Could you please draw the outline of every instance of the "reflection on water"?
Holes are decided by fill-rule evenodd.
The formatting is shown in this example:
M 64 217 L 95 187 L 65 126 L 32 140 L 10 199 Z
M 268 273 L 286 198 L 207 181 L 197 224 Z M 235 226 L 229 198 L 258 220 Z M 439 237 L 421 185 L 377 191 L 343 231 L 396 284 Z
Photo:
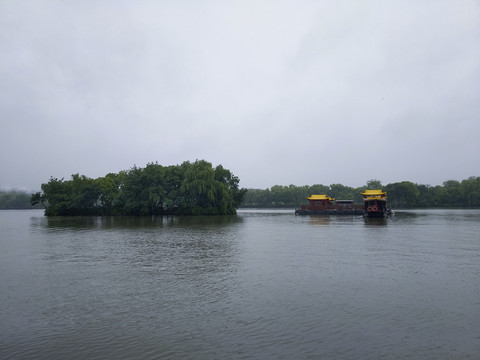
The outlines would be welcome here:
M 152 228 L 168 226 L 223 226 L 237 223 L 243 220 L 240 216 L 186 216 L 182 217 L 176 216 L 148 216 L 144 217 L 134 216 L 119 216 L 97 217 L 50 217 L 32 218 L 31 226 L 36 228 L 41 227 L 51 230 L 70 230 L 102 229 L 125 228 Z
M 227 240 L 237 232 L 231 227 L 242 223 L 243 219 L 237 216 L 210 216 L 206 217 L 54 217 L 35 219 L 30 226 L 36 231 L 46 231 L 47 234 L 64 233 L 62 237 L 49 237 L 49 255 L 45 258 L 55 261 L 83 261 L 100 265 L 107 263 L 134 268 L 147 268 L 151 272 L 166 272 L 174 276 L 189 274 L 193 276 L 202 272 L 212 272 L 229 266 L 229 260 L 235 252 L 232 248 L 232 242 Z
M 389 218 L 372 218 L 364 217 L 364 221 L 365 225 L 370 226 L 383 226 L 388 224 L 390 220 Z
M 320 226 L 324 225 L 328 225 L 330 224 L 332 219 L 331 218 L 330 216 L 309 216 L 309 223 L 313 225 L 320 225 Z
M 306 215 L 300 217 L 308 218 L 309 223 L 312 225 L 321 225 L 319 226 L 327 225 L 346 224 L 350 223 L 354 223 L 362 220 L 363 218 L 362 216 L 338 215 L 337 216 L 333 215 Z
M 0 212 L 0 359 L 144 358 L 155 359 L 228 359 L 387 358 L 458 359 L 476 358 L 480 352 L 478 315 L 480 311 L 480 242 L 480 210 L 398 211 L 395 217 L 384 219 L 365 219 L 360 216 L 295 216 L 292 210 L 241 210 L 235 217 L 102 217 L 44 218 L 41 212 Z

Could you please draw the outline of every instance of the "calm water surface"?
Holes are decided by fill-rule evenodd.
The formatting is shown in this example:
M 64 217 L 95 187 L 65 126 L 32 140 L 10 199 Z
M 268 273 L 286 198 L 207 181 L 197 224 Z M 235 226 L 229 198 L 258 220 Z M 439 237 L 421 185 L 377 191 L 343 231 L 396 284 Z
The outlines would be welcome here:
M 288 211 L 242 210 L 234 217 L 136 218 L 125 217 L 45 218 L 42 211 L 0 211 L 0 359 L 385 359 L 478 359 L 480 355 L 480 210 L 428 210 L 397 212 L 396 216 L 386 220 L 371 221 L 358 217 L 299 217 Z

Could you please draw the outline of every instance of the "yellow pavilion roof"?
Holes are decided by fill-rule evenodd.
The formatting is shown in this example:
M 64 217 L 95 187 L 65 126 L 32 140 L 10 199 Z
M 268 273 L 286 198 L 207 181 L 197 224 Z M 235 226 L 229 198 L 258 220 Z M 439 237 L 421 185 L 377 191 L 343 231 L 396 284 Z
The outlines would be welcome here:
M 309 200 L 325 200 L 332 201 L 335 199 L 323 194 L 321 195 L 312 195 L 309 197 L 306 198 Z
M 365 192 L 360 194 L 364 196 L 364 197 L 373 198 L 385 198 L 386 194 L 386 192 L 384 192 L 380 189 L 376 189 L 378 190 L 365 190 Z

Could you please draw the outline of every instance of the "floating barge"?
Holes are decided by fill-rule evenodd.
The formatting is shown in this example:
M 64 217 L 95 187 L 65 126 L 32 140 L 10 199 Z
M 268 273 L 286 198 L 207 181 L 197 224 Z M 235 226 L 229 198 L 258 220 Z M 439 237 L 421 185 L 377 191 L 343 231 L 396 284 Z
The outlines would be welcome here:
M 386 193 L 381 190 L 365 190 L 365 192 L 360 194 L 363 196 L 364 204 L 364 216 L 371 218 L 383 218 L 392 215 L 392 211 L 387 205 L 387 200 Z
M 298 209 L 295 210 L 295 214 L 300 215 L 363 215 L 364 211 L 363 206 L 359 205 L 355 205 L 353 200 L 336 200 L 326 195 L 312 195 L 306 198 L 309 200 L 309 205 L 303 205 Z
M 324 194 L 320 195 L 312 195 L 308 197 L 309 203 L 308 205 L 303 205 L 298 209 L 294 210 L 296 215 L 360 215 L 371 218 L 380 218 L 392 215 L 392 210 L 387 206 L 386 197 L 386 193 L 381 190 L 365 190 L 365 192 L 360 194 L 363 196 L 364 204 L 360 205 L 354 204 L 354 200 L 337 200 Z

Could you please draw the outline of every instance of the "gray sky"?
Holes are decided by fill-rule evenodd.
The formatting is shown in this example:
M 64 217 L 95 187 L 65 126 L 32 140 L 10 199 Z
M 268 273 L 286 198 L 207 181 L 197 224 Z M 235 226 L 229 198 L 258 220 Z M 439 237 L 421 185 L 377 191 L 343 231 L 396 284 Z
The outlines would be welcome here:
M 266 188 L 274 185 L 341 184 L 358 187 L 374 177 L 385 184 L 406 180 L 435 186 L 446 180 L 480 176 L 480 4 L 479 0 L 385 1 L 180 1 L 53 1 L 0 0 L 0 187 L 36 190 L 52 176 L 67 179 L 76 172 L 94 178 L 153 162 L 168 166 L 201 159 L 225 166 L 240 178 L 242 187 Z

